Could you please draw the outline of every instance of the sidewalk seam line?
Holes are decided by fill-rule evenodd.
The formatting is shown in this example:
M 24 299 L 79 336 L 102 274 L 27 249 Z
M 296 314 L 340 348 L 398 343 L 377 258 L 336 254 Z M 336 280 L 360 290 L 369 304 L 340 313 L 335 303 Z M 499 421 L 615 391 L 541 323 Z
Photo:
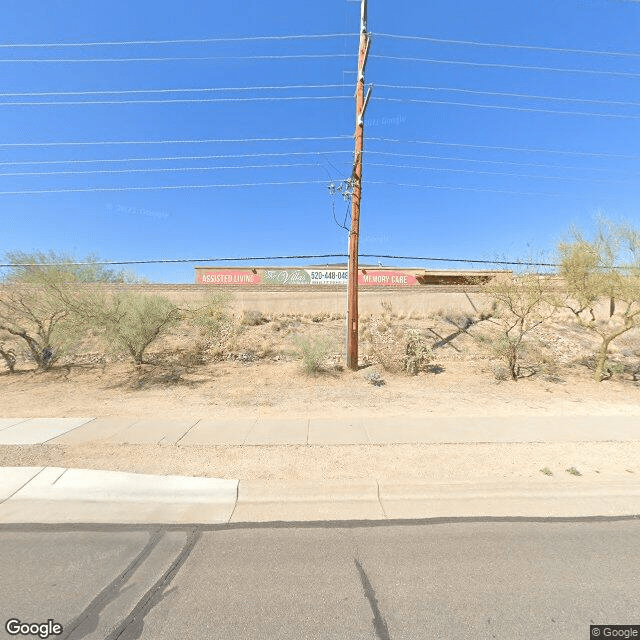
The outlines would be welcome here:
M 176 445 L 201 421 L 201 419 L 197 419 L 195 423 L 188 428 L 185 432 L 175 443 Z
M 246 445 L 247 444 L 247 440 L 257 424 L 261 415 L 258 414 L 248 430 L 242 443 L 242 445 Z
M 365 435 L 367 440 L 367 444 L 373 444 L 370 437 L 366 427 L 366 423 L 363 418 L 362 424 Z
M 39 444 L 46 444 L 56 439 L 66 435 L 81 427 L 86 425 L 96 420 L 98 418 L 94 416 L 85 422 L 70 429 L 64 432 L 46 440 L 45 440 Z
M 2 428 L 0 431 L 4 431 L 12 428 L 19 425 L 32 419 L 33 418 L 25 418 L 23 419 L 18 419 L 18 422 L 15 423 Z
M 55 485 L 60 478 L 70 469 L 66 468 L 64 470 L 56 479 L 52 484 L 52 486 Z
M 0 501 L 0 505 L 4 504 L 6 502 L 12 498 L 20 491 L 25 487 L 41 473 L 48 467 L 44 466 L 37 473 L 10 495 L 6 498 Z

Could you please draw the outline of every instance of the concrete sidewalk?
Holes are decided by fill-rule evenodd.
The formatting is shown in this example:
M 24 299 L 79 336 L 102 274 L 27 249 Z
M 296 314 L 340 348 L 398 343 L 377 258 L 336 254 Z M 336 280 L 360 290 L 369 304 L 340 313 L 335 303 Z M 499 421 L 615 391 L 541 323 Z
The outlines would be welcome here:
M 640 514 L 640 482 L 636 480 L 599 481 L 542 479 L 533 481 L 462 482 L 458 483 L 396 482 L 379 480 L 288 482 L 266 482 L 136 474 L 118 472 L 44 467 L 0 468 L 0 524 L 19 523 L 218 524 L 250 522 L 356 520 L 381 520 L 470 517 L 528 517 L 532 518 L 608 516 L 634 516 Z
M 74 444 L 102 442 L 113 444 L 148 444 L 263 445 L 304 444 L 309 445 L 455 443 L 479 443 L 640 441 L 640 416 L 565 416 L 466 416 L 400 415 L 379 417 L 357 417 L 334 420 L 319 417 L 281 418 L 251 416 L 241 420 L 218 419 L 214 418 L 175 420 L 156 418 L 139 419 L 122 417 L 76 418 L 0 418 L 0 445 L 39 444 Z

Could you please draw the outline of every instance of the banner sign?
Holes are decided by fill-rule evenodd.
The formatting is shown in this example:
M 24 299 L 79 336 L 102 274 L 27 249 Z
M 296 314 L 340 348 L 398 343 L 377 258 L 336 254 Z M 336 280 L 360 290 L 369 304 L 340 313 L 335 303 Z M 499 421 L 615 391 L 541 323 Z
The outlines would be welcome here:
M 292 269 L 288 270 L 282 269 L 276 270 L 265 270 L 263 273 L 264 278 L 262 283 L 266 284 L 289 285 L 306 285 L 311 284 L 311 278 L 307 271 L 300 269 Z
M 346 285 L 348 282 L 348 270 L 309 270 L 312 285 Z
M 366 273 L 360 272 L 358 278 L 359 284 L 363 285 L 378 286 L 412 286 L 418 283 L 417 279 L 412 275 L 404 272 L 383 270 L 368 270 L 367 268 Z
M 204 284 L 227 285 L 251 285 L 260 284 L 260 276 L 249 270 L 232 270 L 219 270 L 206 272 L 197 274 L 197 282 Z
M 197 282 L 202 284 L 223 285 L 306 285 L 310 286 L 323 285 L 348 285 L 348 269 L 309 269 L 293 268 L 291 269 L 266 269 L 254 274 L 252 270 L 240 270 L 234 269 L 203 271 L 197 271 Z M 386 270 L 370 270 L 366 269 L 360 271 L 358 275 L 358 284 L 364 286 L 412 286 L 418 284 L 416 277 L 406 272 Z

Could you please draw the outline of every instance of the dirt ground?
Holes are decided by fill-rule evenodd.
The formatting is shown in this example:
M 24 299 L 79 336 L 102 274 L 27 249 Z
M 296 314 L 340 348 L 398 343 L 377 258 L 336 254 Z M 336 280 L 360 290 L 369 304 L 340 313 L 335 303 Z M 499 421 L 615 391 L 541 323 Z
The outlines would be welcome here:
M 413 376 L 385 371 L 368 352 L 363 322 L 360 371 L 354 372 L 343 368 L 345 319 L 320 314 L 316 316 L 281 315 L 257 326 L 245 326 L 225 359 L 193 360 L 193 334 L 185 327 L 166 338 L 149 354 L 152 363 L 137 367 L 122 358 L 107 358 L 99 351 L 85 353 L 40 374 L 22 360 L 14 374 L 0 373 L 0 417 L 69 417 L 118 416 L 142 418 L 234 418 L 318 416 L 325 418 L 389 415 L 469 416 L 568 415 L 636 415 L 640 418 L 640 384 L 630 372 L 640 361 L 640 336 L 633 332 L 621 338 L 612 350 L 611 361 L 619 367 L 609 380 L 597 384 L 588 365 L 597 343 L 586 331 L 563 319 L 538 332 L 525 362 L 527 376 L 517 382 L 496 379 L 496 362 L 477 340 L 464 334 L 447 346 L 435 349 L 429 369 Z M 602 443 L 530 444 L 287 446 L 250 447 L 177 445 L 60 445 L 0 446 L 0 466 L 43 465 L 246 479 L 315 479 L 358 478 L 428 479 L 441 482 L 476 479 L 540 478 L 542 467 L 550 470 L 549 482 L 580 481 L 565 471 L 573 466 L 588 478 L 637 478 L 640 473 L 640 443 Z M 313 375 L 304 373 L 297 339 L 324 338 L 330 346 L 322 371 Z M 440 315 L 429 317 L 398 316 L 392 319 L 399 326 L 419 329 L 433 342 L 453 329 Z M 377 372 L 385 384 L 376 387 L 366 376 Z
M 251 480 L 305 480 L 350 479 L 426 480 L 436 482 L 488 480 L 501 481 L 531 479 L 545 479 L 552 483 L 577 482 L 584 480 L 622 480 L 637 481 L 640 471 L 640 442 L 624 443 L 601 442 L 597 443 L 536 443 L 377 445 L 304 446 L 300 445 L 244 446 L 160 445 L 120 445 L 88 444 L 73 446 L 54 445 L 0 446 L 0 466 L 50 466 L 123 471 L 164 475 L 169 474 Z M 573 466 L 581 475 L 576 477 L 566 471 Z M 540 469 L 548 469 L 552 475 L 544 475 Z
M 640 415 L 640 382 L 634 381 L 631 370 L 640 363 L 640 331 L 630 332 L 614 343 L 610 359 L 619 367 L 610 380 L 595 383 L 588 363 L 598 343 L 593 336 L 568 320 L 557 321 L 532 337 L 532 352 L 524 361 L 526 376 L 517 382 L 495 379 L 500 363 L 490 357 L 489 350 L 464 333 L 446 346 L 434 350 L 429 369 L 413 376 L 385 371 L 368 352 L 367 340 L 361 339 L 361 371 L 354 372 L 344 368 L 344 319 L 322 317 L 280 316 L 258 326 L 245 326 L 224 360 L 202 358 L 203 364 L 193 364 L 193 334 L 186 327 L 165 338 L 148 356 L 153 363 L 137 367 L 123 358 L 108 358 L 98 351 L 80 354 L 46 372 L 38 372 L 23 359 L 14 374 L 0 373 L 0 417 L 69 417 L 106 416 L 187 418 L 321 415 L 325 417 L 390 414 L 435 415 Z M 329 345 L 324 371 L 310 376 L 304 372 L 297 339 L 324 339 Z M 419 329 L 432 343 L 452 332 L 452 327 L 440 317 L 413 319 L 401 316 L 392 320 L 399 326 Z M 375 387 L 367 377 L 377 372 L 385 383 Z M 469 332 L 476 336 L 487 329 L 473 327 Z

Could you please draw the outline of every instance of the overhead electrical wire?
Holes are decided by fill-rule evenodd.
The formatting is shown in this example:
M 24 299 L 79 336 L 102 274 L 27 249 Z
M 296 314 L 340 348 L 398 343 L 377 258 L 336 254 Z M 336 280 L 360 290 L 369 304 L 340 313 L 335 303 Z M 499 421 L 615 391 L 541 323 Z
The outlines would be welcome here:
M 206 103 L 272 102 L 310 100 L 331 100 L 352 98 L 349 96 L 344 95 L 328 96 L 310 96 L 269 96 L 247 97 L 203 98 L 183 98 L 124 100 L 97 100 L 63 101 L 5 102 L 0 101 L 0 107 L 49 106 L 69 106 L 92 105 L 116 105 L 149 104 Z
M 390 138 L 376 137 L 368 137 L 368 141 L 376 141 L 388 143 L 429 145 L 456 148 L 461 148 L 530 153 L 541 153 L 559 155 L 567 155 L 580 157 L 614 158 L 636 160 L 640 160 L 640 156 L 610 153 L 596 152 L 586 152 L 571 150 L 517 147 L 493 145 L 484 145 L 465 143 L 455 143 L 438 141 L 422 140 L 403 140 Z
M 379 97 L 375 97 L 374 100 L 381 101 L 403 103 L 419 103 L 439 105 L 454 106 L 469 108 L 504 110 L 520 112 L 539 113 L 559 115 L 563 115 L 620 119 L 640 119 L 640 115 L 591 112 L 559 110 L 530 107 L 522 107 L 503 105 L 494 105 L 440 100 L 407 98 Z
M 0 196 L 9 195 L 31 195 L 65 193 L 121 192 L 132 191 L 186 190 L 194 189 L 233 188 L 238 188 L 262 186 L 285 186 L 296 185 L 327 184 L 326 180 L 309 180 L 305 181 L 262 182 L 214 184 L 179 185 L 138 186 L 128 187 L 101 187 L 79 188 L 45 189 L 35 189 L 0 191 Z M 450 186 L 451 185 L 433 185 L 390 182 L 386 181 L 366 180 L 364 184 L 377 185 L 385 185 L 442 190 L 465 191 L 530 196 L 559 196 L 564 195 L 559 193 L 533 192 L 514 191 L 499 189 Z
M 270 169 L 283 168 L 310 167 L 318 167 L 317 163 L 286 163 L 282 164 L 217 166 L 201 167 L 171 167 L 149 168 L 133 168 L 110 170 L 77 170 L 30 172 L 0 172 L 0 177 L 58 176 L 67 175 L 86 175 L 144 173 L 194 172 L 224 170 Z M 607 184 L 625 184 L 631 182 L 630 180 L 604 180 L 587 177 L 555 176 L 506 172 L 483 171 L 477 170 L 440 167 L 431 167 L 385 163 L 368 162 L 367 166 L 383 168 L 391 168 L 426 171 L 496 176 L 506 176 L 530 179 L 585 182 Z
M 439 190 L 466 191 L 488 193 L 492 193 L 525 196 L 539 196 L 558 197 L 564 195 L 560 193 L 540 192 L 517 191 L 497 189 L 487 188 L 466 187 L 446 185 L 420 184 L 372 180 L 366 179 L 363 184 L 369 184 L 395 186 L 404 187 L 430 189 Z
M 28 190 L 0 191 L 0 195 L 33 195 L 40 194 L 73 193 L 112 192 L 141 191 L 205 189 L 222 188 L 231 188 L 263 186 L 282 186 L 318 184 L 326 184 L 325 180 L 312 180 L 308 181 L 259 182 L 251 183 L 206 184 L 186 185 L 167 185 L 145 186 L 123 187 L 104 187 L 49 189 Z
M 87 262 L 83 261 L 58 263 L 8 263 L 0 264 L 0 268 L 52 267 L 57 268 L 64 266 L 116 266 L 142 264 L 161 264 L 227 262 L 240 262 L 286 260 L 340 258 L 348 258 L 349 254 L 313 254 L 309 255 L 257 256 L 235 257 L 220 257 L 177 259 L 159 259 L 108 261 L 97 261 Z M 457 262 L 466 263 L 532 266 L 558 267 L 561 265 L 555 263 L 535 262 L 520 260 L 498 260 L 455 258 L 405 256 L 377 254 L 359 254 L 359 258 L 376 258 L 409 260 L 429 262 Z
M 545 168 L 551 168 L 567 170 L 581 170 L 607 173 L 612 172 L 627 175 L 639 175 L 638 173 L 620 172 L 616 170 L 599 167 L 588 167 L 573 165 L 563 165 L 543 163 L 528 163 L 500 160 L 481 159 L 465 158 L 453 156 L 446 156 L 423 154 L 408 154 L 368 150 L 364 152 L 365 157 L 369 155 L 379 155 L 393 157 L 430 159 L 461 162 L 500 165 Z
M 49 91 L 9 93 L 4 92 L 0 93 L 0 97 L 16 97 L 57 96 L 100 95 L 120 95 L 154 93 L 190 93 L 194 92 L 261 91 L 304 89 L 344 88 L 344 84 L 297 84 L 295 85 L 265 85 L 234 87 L 173 88 L 147 89 L 103 90 L 65 91 Z
M 169 156 L 89 159 L 41 160 L 0 162 L 0 166 L 26 166 L 81 164 L 121 163 L 179 161 L 217 159 L 303 156 L 318 156 L 340 154 L 353 155 L 353 150 L 335 150 L 328 151 L 279 152 L 269 153 L 233 154 L 198 155 L 194 156 Z M 364 156 L 380 156 L 419 159 L 452 161 L 468 163 L 517 166 L 526 167 L 549 168 L 568 170 L 579 170 L 609 173 L 617 173 L 625 175 L 639 175 L 632 172 L 622 172 L 601 167 L 591 167 L 542 163 L 531 163 L 499 160 L 481 159 L 425 154 L 413 154 L 389 152 L 373 150 L 365 150 Z
M 381 33 L 373 32 L 373 36 L 391 39 L 419 41 L 425 41 L 440 44 L 448 44 L 480 47 L 514 49 L 560 53 L 595 55 L 618 57 L 640 57 L 640 52 L 630 52 L 566 48 L 532 45 L 501 43 L 471 40 L 449 39 L 430 37 L 432 36 L 414 36 L 394 34 Z
M 503 97 L 529 99 L 566 102 L 609 105 L 614 106 L 627 106 L 640 107 L 640 102 L 608 100 L 540 95 L 491 91 L 484 91 L 465 88 L 446 87 L 420 86 L 383 84 L 375 83 L 376 89 L 381 88 L 386 88 L 404 90 L 422 90 L 438 92 L 467 93 L 467 94 Z
M 281 168 L 306 167 L 318 167 L 317 163 L 285 163 L 283 164 L 241 165 L 229 166 L 193 167 L 171 167 L 149 168 L 108 169 L 104 170 L 71 170 L 46 172 L 10 172 L 0 173 L 1 177 L 36 176 L 84 175 L 105 174 L 153 173 L 172 172 L 205 171 L 228 170 L 264 169 Z
M 201 44 L 221 42 L 270 41 L 313 39 L 326 39 L 342 37 L 357 37 L 355 33 L 334 33 L 330 34 L 305 34 L 283 35 L 226 37 L 185 39 L 161 39 L 110 41 L 42 43 L 0 43 L 0 48 L 51 48 L 74 47 L 117 46 L 146 45 Z
M 153 145 L 176 144 L 212 144 L 270 142 L 289 142 L 312 141 L 344 140 L 353 138 L 353 135 L 341 135 L 340 136 L 288 137 L 256 138 L 218 139 L 165 140 L 117 141 L 67 141 L 45 142 L 22 142 L 16 143 L 0 142 L 0 147 L 55 147 L 78 146 L 100 146 L 123 145 Z
M 336 154 L 348 154 L 352 155 L 354 151 L 342 150 L 336 150 L 334 151 L 315 151 L 293 152 L 258 153 L 248 154 L 224 154 L 191 156 L 141 157 L 101 159 L 77 159 L 57 160 L 35 161 L 22 161 L 0 162 L 0 166 L 39 165 L 82 164 L 113 163 L 161 161 L 190 160 L 218 159 L 241 158 L 274 157 L 327 155 Z
M 169 62 L 192 61 L 206 61 L 210 62 L 219 61 L 231 61 L 290 60 L 313 59 L 352 58 L 352 54 L 344 53 L 326 53 L 324 54 L 297 54 L 273 55 L 227 56 L 175 56 L 153 57 L 91 58 L 0 58 L 0 64 L 34 64 L 67 63 L 71 64 L 80 63 L 119 63 L 142 62 Z
M 563 73 L 571 73 L 609 76 L 630 77 L 636 78 L 640 77 L 640 73 L 632 72 L 573 68 L 541 66 L 516 64 L 494 63 L 485 63 L 469 61 L 425 58 L 376 54 L 370 54 L 369 58 L 374 58 L 384 60 L 388 60 L 434 64 L 454 65 L 475 67 L 505 69 Z
M 495 176 L 505 176 L 530 179 L 566 181 L 573 181 L 606 184 L 627 184 L 634 181 L 630 180 L 605 180 L 589 177 L 555 176 L 506 172 L 481 171 L 479 170 L 421 166 L 403 165 L 388 163 L 376 163 L 368 162 L 367 166 L 383 168 L 393 168 L 425 171 L 458 173 Z M 0 174 L 1 175 L 12 175 L 10 174 Z

